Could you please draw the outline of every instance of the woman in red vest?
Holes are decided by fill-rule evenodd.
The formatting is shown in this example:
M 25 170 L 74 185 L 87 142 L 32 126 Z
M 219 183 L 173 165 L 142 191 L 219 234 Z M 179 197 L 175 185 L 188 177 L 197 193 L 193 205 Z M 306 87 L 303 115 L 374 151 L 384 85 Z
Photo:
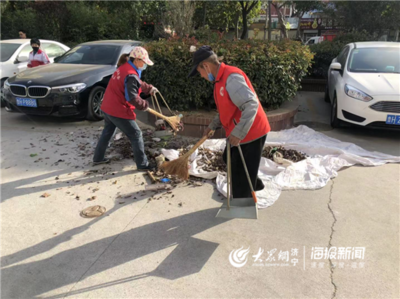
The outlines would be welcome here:
M 137 168 L 141 170 L 150 170 L 155 168 L 155 165 L 149 163 L 146 155 L 144 151 L 144 144 L 141 130 L 135 120 L 136 118 L 135 109 L 146 111 L 148 108 L 148 102 L 140 97 L 140 93 L 153 94 L 158 90 L 155 87 L 142 81 L 141 78 L 142 71 L 146 69 L 147 65 L 152 66 L 154 63 L 149 59 L 147 51 L 141 47 L 135 47 L 130 54 L 129 61 L 121 65 L 114 73 L 109 82 L 103 98 L 101 109 L 103 113 L 105 123 L 103 131 L 96 148 L 93 159 L 94 165 L 109 163 L 109 159 L 105 159 L 105 153 L 110 140 L 118 127 L 129 139 L 131 143 Z
M 258 171 L 263 148 L 266 140 L 267 134 L 270 130 L 270 126 L 266 115 L 254 89 L 250 81 L 244 72 L 238 68 L 220 63 L 217 56 L 209 46 L 203 46 L 194 53 L 193 64 L 189 77 L 193 76 L 198 72 L 205 79 L 214 84 L 214 99 L 219 113 L 204 132 L 204 136 L 221 127 L 225 129 L 227 140 L 233 147 L 231 152 L 232 164 L 232 194 L 234 198 L 240 198 L 251 197 L 251 193 L 237 146 L 240 144 L 255 192 L 264 189 L 264 185 L 258 177 Z M 226 147 L 223 156 L 226 163 Z

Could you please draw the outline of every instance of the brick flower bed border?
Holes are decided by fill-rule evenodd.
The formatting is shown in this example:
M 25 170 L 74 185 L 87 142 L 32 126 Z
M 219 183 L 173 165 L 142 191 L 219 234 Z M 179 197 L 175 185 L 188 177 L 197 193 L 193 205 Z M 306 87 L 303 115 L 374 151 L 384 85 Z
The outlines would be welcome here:
M 278 109 L 267 112 L 267 116 L 271 126 L 271 131 L 278 131 L 286 129 L 293 127 L 294 123 L 294 118 L 298 110 L 298 105 L 297 101 L 285 102 L 279 109 Z M 207 115 L 201 115 L 201 110 L 199 112 L 193 115 L 189 115 L 185 116 L 185 113 L 181 113 L 184 115 L 183 120 L 184 126 L 184 130 L 178 133 L 178 135 L 194 137 L 201 137 L 204 131 L 212 120 L 216 113 L 207 113 Z M 225 131 L 222 129 L 216 131 L 213 138 L 225 138 Z M 155 120 L 155 116 L 149 113 L 148 114 L 148 123 L 154 124 Z M 168 109 L 163 110 L 164 115 L 168 115 Z

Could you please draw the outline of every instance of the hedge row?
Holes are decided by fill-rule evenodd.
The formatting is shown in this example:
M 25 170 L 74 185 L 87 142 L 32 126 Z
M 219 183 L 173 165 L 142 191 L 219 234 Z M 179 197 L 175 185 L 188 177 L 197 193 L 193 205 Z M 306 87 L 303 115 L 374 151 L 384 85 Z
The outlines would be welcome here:
M 200 77 L 186 78 L 191 68 L 193 53 L 188 51 L 191 45 L 198 47 L 205 44 L 209 44 L 218 55 L 223 57 L 222 62 L 238 67 L 244 71 L 250 79 L 263 105 L 267 108 L 275 108 L 280 106 L 283 102 L 291 99 L 300 87 L 301 78 L 305 76 L 313 57 L 308 47 L 302 45 L 298 42 L 288 40 L 277 42 L 268 42 L 257 40 L 230 41 L 222 40 L 215 42 L 199 42 L 193 38 L 173 39 L 154 42 L 146 44 L 150 57 L 156 64 L 152 67 L 148 67 L 143 76 L 145 81 L 154 85 L 159 89 L 173 109 L 180 110 L 186 110 L 206 107 L 213 102 L 213 85 Z

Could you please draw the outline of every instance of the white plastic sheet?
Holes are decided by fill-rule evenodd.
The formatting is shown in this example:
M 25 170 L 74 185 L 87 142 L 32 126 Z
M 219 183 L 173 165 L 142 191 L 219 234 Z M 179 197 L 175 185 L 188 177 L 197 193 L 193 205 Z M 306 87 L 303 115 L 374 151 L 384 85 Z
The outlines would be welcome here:
M 256 192 L 259 208 L 265 208 L 272 205 L 279 197 L 282 190 L 315 189 L 319 189 L 325 186 L 331 178 L 337 177 L 339 169 L 353 165 L 374 166 L 382 165 L 388 163 L 400 163 L 400 157 L 393 156 L 377 152 L 370 152 L 354 144 L 341 141 L 327 136 L 302 125 L 292 129 L 276 132 L 269 132 L 265 146 L 276 146 L 281 145 L 288 149 L 294 149 L 306 153 L 309 157 L 305 160 L 298 162 L 286 167 L 278 164 L 268 159 L 262 158 L 260 163 L 259 176 L 265 186 L 264 190 Z M 197 166 L 196 161 L 201 158 L 197 150 L 190 158 L 191 161 L 189 173 L 194 176 L 209 179 L 216 178 L 217 189 L 226 197 L 226 178 L 225 174 L 214 172 L 206 172 Z M 207 140 L 202 146 L 214 151 L 219 151 L 225 149 L 225 139 Z M 162 154 L 171 161 L 179 157 L 178 151 L 162 149 Z

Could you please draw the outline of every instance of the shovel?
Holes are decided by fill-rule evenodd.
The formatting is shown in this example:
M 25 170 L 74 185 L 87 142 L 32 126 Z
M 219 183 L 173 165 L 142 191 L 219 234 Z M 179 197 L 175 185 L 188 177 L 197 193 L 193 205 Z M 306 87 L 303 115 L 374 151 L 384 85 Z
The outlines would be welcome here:
M 247 198 L 234 198 L 231 204 L 232 188 L 232 182 L 231 159 L 231 145 L 227 140 L 227 203 L 223 205 L 215 217 L 222 218 L 233 218 L 254 219 L 258 219 L 258 215 L 257 200 L 251 181 L 240 145 L 238 145 L 238 148 L 251 191 L 253 197 Z

